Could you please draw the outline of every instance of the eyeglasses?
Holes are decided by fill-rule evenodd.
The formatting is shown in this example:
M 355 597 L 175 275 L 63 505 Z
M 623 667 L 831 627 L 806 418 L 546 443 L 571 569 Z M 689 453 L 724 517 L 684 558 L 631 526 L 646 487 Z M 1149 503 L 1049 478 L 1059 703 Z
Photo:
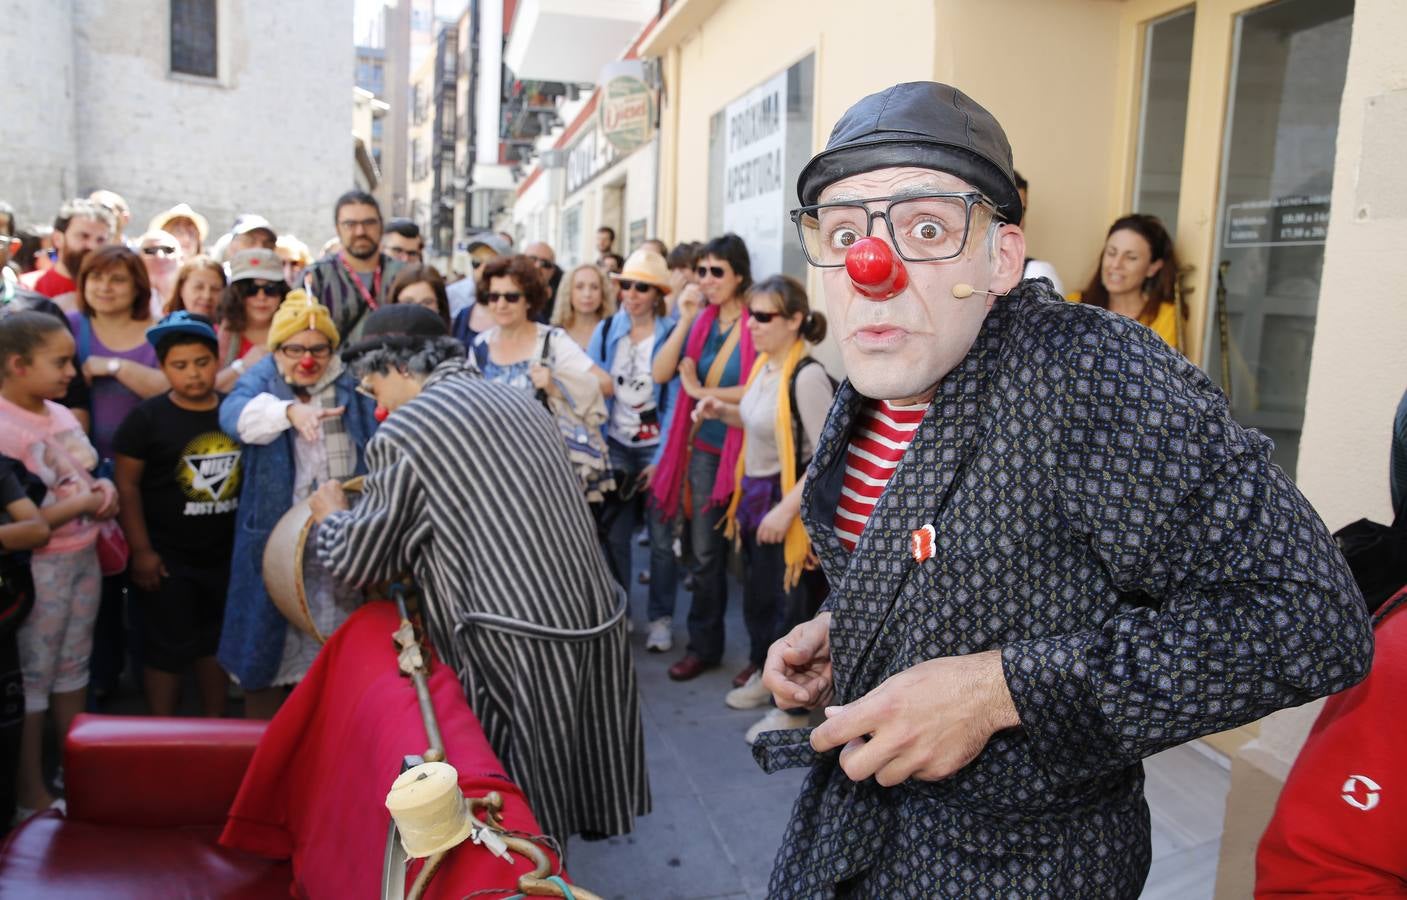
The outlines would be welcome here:
M 622 280 L 618 280 L 617 283 L 621 291 L 631 291 L 646 292 L 657 287 L 650 283 L 642 281 Z
M 377 400 L 377 396 L 367 380 L 363 379 L 357 383 L 354 387 L 355 392 L 363 396 L 373 400 Z
M 176 248 L 168 246 L 156 245 L 157 246 L 142 247 L 141 252 L 146 255 L 155 256 L 173 256 L 178 252 Z
M 305 355 L 310 355 L 317 360 L 326 360 L 333 350 L 330 344 L 325 343 L 310 347 L 298 344 L 284 344 L 279 347 L 279 352 L 286 358 L 293 360 L 301 359 Z
M 289 291 L 288 284 L 281 282 L 262 282 L 252 281 L 246 283 L 242 289 L 246 298 L 252 297 L 260 293 L 272 298 L 283 298 Z
M 515 292 L 487 292 L 485 295 L 485 303 L 490 304 L 503 300 L 511 304 L 515 304 L 521 301 L 524 297 L 523 293 L 514 291 Z
M 359 220 L 342 220 L 338 222 L 338 228 L 353 232 L 360 231 L 370 231 L 381 226 L 381 221 L 378 217 Z
M 473 269 L 479 269 L 483 264 L 483 260 L 479 259 L 474 259 L 470 262 Z
M 537 266 L 543 269 L 551 269 L 555 264 L 553 261 L 545 258 L 537 257 L 533 257 Z
M 780 316 L 781 312 L 766 312 L 749 310 L 750 316 L 761 324 L 768 324 L 776 318 Z
M 796 225 L 808 263 L 817 267 L 843 267 L 849 248 L 859 239 L 872 235 L 874 218 L 884 218 L 892 242 L 901 259 L 910 262 L 942 261 L 956 258 L 965 251 L 974 206 L 994 207 L 989 200 L 977 192 L 934 192 L 899 198 L 882 197 L 805 206 L 791 212 L 791 219 Z M 868 204 L 885 203 L 884 211 L 870 211 Z
M 703 278 L 710 275 L 716 279 L 724 278 L 726 273 L 724 268 L 720 266 L 698 266 L 695 271 L 698 278 Z

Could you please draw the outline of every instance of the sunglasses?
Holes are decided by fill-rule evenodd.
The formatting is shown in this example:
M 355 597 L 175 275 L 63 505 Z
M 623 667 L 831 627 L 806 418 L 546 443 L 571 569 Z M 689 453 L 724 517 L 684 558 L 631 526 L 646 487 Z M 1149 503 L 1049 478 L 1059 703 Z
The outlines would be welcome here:
M 642 281 L 622 280 L 618 280 L 617 283 L 621 291 L 631 291 L 646 292 L 657 287 L 650 283 Z
M 706 277 L 710 275 L 716 279 L 724 278 L 726 273 L 724 268 L 720 266 L 699 266 L 695 269 L 697 277 L 702 278 Z
M 284 344 L 279 347 L 279 352 L 291 360 L 301 359 L 305 355 L 310 355 L 317 360 L 325 360 L 331 355 L 332 347 L 325 343 L 310 347 L 298 344 Z
M 520 292 L 487 292 L 485 296 L 485 302 L 491 304 L 501 300 L 505 300 L 511 304 L 515 304 L 521 301 L 524 295 Z
M 172 247 L 156 245 L 158 246 L 142 247 L 141 252 L 146 255 L 155 256 L 173 256 L 177 253 L 177 249 Z
M 554 266 L 554 262 L 544 258 L 534 257 L 535 263 L 539 268 L 545 269 L 549 269 Z
M 263 293 L 267 296 L 281 298 L 288 294 L 289 288 L 286 283 L 267 283 L 261 284 L 255 283 L 251 283 L 243 288 L 245 297 L 252 297 L 259 293 Z
M 767 324 L 782 315 L 780 312 L 766 312 L 749 310 L 750 316 L 761 324 Z

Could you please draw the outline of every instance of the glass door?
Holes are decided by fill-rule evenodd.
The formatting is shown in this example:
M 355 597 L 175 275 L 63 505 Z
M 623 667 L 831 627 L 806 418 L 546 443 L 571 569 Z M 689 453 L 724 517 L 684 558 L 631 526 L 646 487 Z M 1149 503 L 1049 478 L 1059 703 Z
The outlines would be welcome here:
M 1235 419 L 1263 431 L 1276 442 L 1275 460 L 1293 478 L 1303 417 L 1333 174 L 1337 126 L 1348 58 L 1353 0 L 1282 0 L 1238 16 L 1223 156 L 1212 286 L 1214 297 L 1208 328 L 1204 368 L 1230 393 Z
M 1132 212 L 1157 216 L 1171 234 L 1176 236 L 1193 46 L 1195 8 L 1189 8 L 1148 23 L 1145 36 L 1139 124 Z

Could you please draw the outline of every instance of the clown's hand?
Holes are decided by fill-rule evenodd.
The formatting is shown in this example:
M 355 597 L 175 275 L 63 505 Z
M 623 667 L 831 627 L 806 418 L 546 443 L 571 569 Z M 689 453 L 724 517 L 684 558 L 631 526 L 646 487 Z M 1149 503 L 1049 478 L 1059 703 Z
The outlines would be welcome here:
M 1000 650 L 924 661 L 889 678 L 871 692 L 848 705 L 826 708 L 827 721 L 812 731 L 811 744 L 820 753 L 841 746 L 840 766 L 856 782 L 872 777 L 883 787 L 893 787 L 911 778 L 931 782 L 951 776 L 976 758 L 995 732 L 1021 724 L 1003 676 Z

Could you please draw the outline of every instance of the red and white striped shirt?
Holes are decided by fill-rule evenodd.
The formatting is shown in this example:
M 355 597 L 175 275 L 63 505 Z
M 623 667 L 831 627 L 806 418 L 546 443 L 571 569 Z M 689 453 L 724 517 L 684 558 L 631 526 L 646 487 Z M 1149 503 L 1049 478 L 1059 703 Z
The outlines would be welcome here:
M 835 528 L 837 535 L 847 550 L 853 551 L 888 481 L 898 466 L 928 408 L 928 404 L 913 406 L 894 406 L 883 400 L 870 402 L 862 412 L 847 449 L 845 474 L 840 501 L 836 511 Z

